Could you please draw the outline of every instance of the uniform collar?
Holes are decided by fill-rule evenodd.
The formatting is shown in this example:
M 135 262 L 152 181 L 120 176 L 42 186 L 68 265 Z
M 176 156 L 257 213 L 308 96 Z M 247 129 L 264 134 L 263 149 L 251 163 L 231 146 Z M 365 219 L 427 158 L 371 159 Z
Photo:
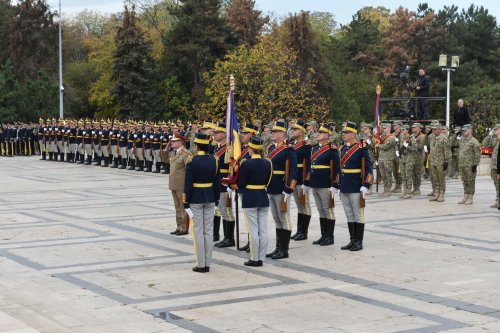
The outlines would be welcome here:
M 204 151 L 199 151 L 198 150 L 197 155 L 204 156 L 202 155 L 206 155 L 208 154 Z
M 252 154 L 251 159 L 259 159 L 262 157 L 260 155 L 256 154 L 254 155 L 253 156 Z

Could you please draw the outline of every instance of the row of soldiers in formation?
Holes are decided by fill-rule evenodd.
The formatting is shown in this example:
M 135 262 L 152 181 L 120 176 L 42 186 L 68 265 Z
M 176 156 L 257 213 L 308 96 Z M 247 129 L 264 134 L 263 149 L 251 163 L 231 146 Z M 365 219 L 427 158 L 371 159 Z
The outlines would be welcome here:
M 179 134 L 172 138 L 170 186 L 175 204 L 178 227 L 172 234 L 181 235 L 186 233 L 187 224 L 183 223 L 185 213 L 193 223 L 193 233 L 197 263 L 194 272 L 209 273 L 213 247 L 235 247 L 235 214 L 231 202 L 236 193 L 240 199 L 248 231 L 249 242 L 242 250 L 248 249 L 251 258 L 243 264 L 247 266 L 261 267 L 265 258 L 282 259 L 289 257 L 289 244 L 291 239 L 299 241 L 308 239 L 308 232 L 311 219 L 311 195 L 318 211 L 321 237 L 312 243 L 322 246 L 333 245 L 336 220 L 334 211 L 335 203 L 335 194 L 339 193 L 348 222 L 350 241 L 342 250 L 358 251 L 363 249 L 364 227 L 364 198 L 373 183 L 372 165 L 367 148 L 358 141 L 356 124 L 348 121 L 342 129 L 343 146 L 338 147 L 329 141 L 334 129 L 327 125 L 318 126 L 315 135 L 315 145 L 306 141 L 306 124 L 298 119 L 289 129 L 284 121 L 278 120 L 269 130 L 271 144 L 264 146 L 264 139 L 257 136 L 258 127 L 248 122 L 240 131 L 242 151 L 240 156 L 234 156 L 237 162 L 231 165 L 229 157 L 234 154 L 226 141 L 226 125 L 221 123 L 204 122 L 200 133 L 195 134 L 194 142 L 198 151 L 194 155 L 182 145 L 185 141 Z M 270 210 L 275 225 L 276 243 L 274 250 L 268 253 L 267 215 Z M 292 236 L 292 224 L 290 216 L 290 202 L 293 198 L 298 209 L 296 233 Z M 222 241 L 213 243 L 220 240 L 219 232 L 221 220 L 224 234 Z M 288 130 L 292 139 L 287 140 Z M 182 200 L 178 199 L 180 191 Z

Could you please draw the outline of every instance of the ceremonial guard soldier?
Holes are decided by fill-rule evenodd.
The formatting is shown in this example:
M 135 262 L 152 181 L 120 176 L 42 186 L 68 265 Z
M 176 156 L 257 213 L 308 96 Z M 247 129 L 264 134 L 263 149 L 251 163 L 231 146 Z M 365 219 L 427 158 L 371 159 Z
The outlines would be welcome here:
M 136 128 L 134 135 L 134 142 L 135 154 L 137 158 L 137 169 L 134 171 L 144 171 L 144 140 L 146 136 L 143 131 L 143 126 L 142 122 L 138 122 Z
M 151 128 L 148 122 L 146 122 L 145 125 L 145 131 L 143 136 L 144 140 L 143 142 L 144 152 L 145 167 L 144 171 L 147 172 L 152 172 L 152 141 L 154 137 L 153 133 L 151 132 Z
M 240 157 L 236 164 L 236 169 L 235 171 L 236 175 L 239 171 L 239 168 L 243 163 L 251 158 L 250 152 L 251 148 L 250 148 L 249 144 L 253 136 L 257 135 L 258 127 L 248 121 L 240 131 L 240 135 L 242 152 Z M 249 240 L 246 245 L 240 248 L 239 250 L 249 252 L 250 250 L 250 245 Z M 243 199 L 243 190 L 238 190 L 239 197 L 242 203 Z M 248 234 L 248 238 L 250 237 Z
M 136 139 L 137 137 L 135 124 L 131 121 L 130 120 L 128 124 L 127 139 L 126 138 L 127 146 L 127 155 L 129 163 L 129 168 L 126 170 L 135 170 L 136 163 L 135 152 Z
M 78 127 L 76 129 L 76 137 L 75 142 L 77 146 L 76 157 L 75 159 L 77 164 L 83 164 L 84 160 L 84 149 L 83 144 L 84 130 L 83 125 L 84 127 L 84 122 L 81 118 L 77 123 Z
M 262 148 L 263 140 L 257 136 L 253 136 L 248 144 L 249 148 L 247 153 L 252 157 L 242 164 L 239 170 L 239 176 L 237 184 L 230 185 L 232 188 L 239 191 L 242 195 L 242 206 L 248 230 L 250 251 L 250 259 L 243 264 L 249 266 L 258 267 L 263 266 L 263 259 L 265 258 L 268 244 L 268 232 L 267 221 L 269 206 L 269 199 L 266 192 L 266 188 L 270 182 L 272 177 L 272 166 L 270 161 L 262 158 Z
M 218 212 L 222 216 L 222 221 L 224 236 L 223 240 L 220 242 L 215 244 L 216 247 L 224 248 L 225 247 L 231 247 L 235 246 L 235 220 L 231 205 L 231 191 L 228 191 L 227 187 L 222 184 L 218 184 L 220 193 L 220 197 L 218 201 Z M 215 144 L 213 155 L 218 161 L 218 169 L 221 179 L 226 178 L 229 174 L 229 163 L 226 163 L 227 144 L 226 141 L 226 123 L 219 122 L 213 132 Z M 215 233 L 219 233 L 216 229 Z
M 108 127 L 109 126 L 108 122 L 102 122 L 102 128 L 99 132 L 99 151 L 100 149 L 102 155 L 98 158 L 98 162 L 97 166 L 101 164 L 101 159 L 104 160 L 104 165 L 101 166 L 104 167 L 108 167 L 109 165 L 109 141 L 110 133 Z
M 169 189 L 171 190 L 176 212 L 176 222 L 177 226 L 175 230 L 169 234 L 176 235 L 184 235 L 188 233 L 188 223 L 185 223 L 185 217 L 186 213 L 183 206 L 183 202 L 182 198 L 184 190 L 184 182 L 187 163 L 191 162 L 193 156 L 190 151 L 184 147 L 185 138 L 179 134 L 175 134 L 171 139 L 170 144 L 172 149 L 168 154 L 170 164 Z
M 118 168 L 119 163 L 121 167 L 120 149 L 119 144 L 119 139 L 118 135 L 120 130 L 120 124 L 119 122 L 116 118 L 113 122 L 112 127 L 110 130 L 109 134 L 110 146 L 109 159 L 108 163 L 112 164 L 110 168 Z
M 368 151 L 370 159 L 370 161 L 375 161 L 376 151 L 375 153 L 376 145 L 376 139 L 373 134 L 372 129 L 373 131 L 373 124 L 369 123 L 361 123 L 361 131 L 360 142 Z M 369 192 L 366 194 L 371 196 L 373 187 L 369 187 Z
M 276 249 L 265 256 L 274 259 L 281 259 L 289 257 L 288 251 L 292 228 L 289 217 L 290 213 L 290 208 L 289 201 L 297 183 L 297 161 L 295 152 L 291 146 L 285 141 L 286 133 L 286 124 L 281 121 L 277 121 L 271 130 L 273 143 L 268 148 L 268 158 L 271 160 L 273 173 L 272 178 L 267 190 L 269 196 L 271 211 L 276 227 Z
M 64 124 L 64 120 L 59 118 L 58 125 L 59 126 L 55 126 L 55 139 L 56 137 L 54 152 L 54 160 L 58 162 L 58 154 L 60 157 L 59 161 L 64 161 L 64 153 L 63 138 L 65 131 Z
M 46 160 L 45 138 L 45 134 L 48 129 L 44 122 L 45 121 L 41 118 L 39 119 L 38 136 L 38 141 L 39 147 L 41 154 L 41 158 L 42 160 Z M 3 141 L 2 144 L 3 146 Z
M 217 159 L 213 156 L 208 154 L 210 136 L 202 133 L 198 133 L 194 141 L 197 146 L 197 155 L 193 157 L 192 162 L 187 164 L 186 169 L 183 199 L 184 207 L 193 224 L 193 236 L 195 252 L 197 257 L 197 264 L 193 271 L 202 273 L 209 272 L 212 255 L 213 245 L 213 218 L 215 210 L 215 206 L 218 204 L 220 187 L 218 186 L 220 181 L 220 176 Z
M 92 142 L 93 158 L 92 162 L 95 162 L 94 166 L 100 166 L 101 157 L 100 142 L 100 136 L 99 132 L 101 132 L 101 126 L 100 124 L 95 118 L 92 124 Z
M 69 162 L 71 163 L 75 163 L 75 155 L 77 151 L 76 137 L 77 133 L 76 121 L 72 120 L 70 123 L 70 128 L 66 131 L 69 131 L 68 141 L 69 155 Z
M 83 144 L 84 152 L 86 156 L 86 160 L 84 164 L 85 165 L 91 165 L 92 155 L 92 144 L 93 140 L 92 136 L 91 121 L 87 119 L 86 118 L 85 124 L 85 128 L 83 132 L 84 136 L 83 137 Z
M 333 143 L 331 144 L 329 139 L 332 133 L 332 129 L 327 125 L 321 125 L 317 132 L 317 139 L 318 143 L 312 148 L 310 162 L 309 185 L 312 189 L 313 196 L 320 216 L 320 221 L 321 237 L 312 243 L 325 246 L 334 244 L 334 230 L 336 219 L 333 211 L 334 205 L 334 195 L 338 186 L 340 169 L 339 162 L 338 148 Z
M 441 127 L 438 122 L 431 126 L 433 132 L 434 138 L 432 139 L 429 152 L 429 161 L 431 169 L 431 180 L 434 185 L 434 197 L 428 201 L 432 201 L 443 202 L 446 188 L 445 173 L 451 159 L 451 152 L 448 146 L 448 138 L 441 133 Z
M 357 128 L 355 122 L 347 121 L 342 131 L 342 137 L 344 144 L 341 149 L 341 157 L 340 161 L 341 171 L 340 179 L 338 187 L 345 214 L 347 219 L 350 238 L 350 243 L 340 248 L 343 250 L 358 251 L 363 249 L 363 243 L 365 223 L 364 214 L 364 202 L 365 196 L 368 192 L 373 180 L 372 164 L 370 160 L 368 150 L 356 141 Z
M 159 125 L 155 123 L 153 127 L 152 139 L 152 152 L 153 160 L 154 161 L 150 162 L 155 164 L 155 171 L 152 172 L 154 173 L 160 173 L 161 163 L 160 157 L 161 145 L 161 134 L 159 130 Z
M 308 176 L 310 169 L 311 146 L 305 141 L 305 123 L 301 120 L 297 120 L 292 127 L 291 131 L 292 143 L 292 147 L 295 152 L 297 160 L 297 184 L 293 192 L 293 196 L 298 210 L 297 223 L 297 231 L 291 238 L 297 241 L 306 240 L 308 235 L 308 229 L 311 218 L 311 210 L 309 196 L 309 183 Z
M 49 160 L 53 160 L 57 161 L 57 157 L 58 149 L 57 151 L 56 131 L 57 127 L 56 124 L 56 120 L 54 117 L 51 122 L 50 130 L 49 143 Z

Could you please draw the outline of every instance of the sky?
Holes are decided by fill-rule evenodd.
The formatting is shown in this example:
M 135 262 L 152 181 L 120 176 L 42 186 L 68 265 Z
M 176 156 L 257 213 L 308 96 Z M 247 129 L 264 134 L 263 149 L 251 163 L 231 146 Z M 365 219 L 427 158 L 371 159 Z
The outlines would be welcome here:
M 478 6 L 484 6 L 493 15 L 497 18 L 497 24 L 500 13 L 500 0 L 447 0 L 443 1 L 439 0 L 428 1 L 422 0 L 411 1 L 403 0 L 380 0 L 376 1 L 368 0 L 352 0 L 348 1 L 332 0 L 256 0 L 257 7 L 265 13 L 272 12 L 279 16 L 285 15 L 291 12 L 299 12 L 300 10 L 313 11 L 321 11 L 333 13 L 338 24 L 346 24 L 350 22 L 354 14 L 361 8 L 365 6 L 383 6 L 389 8 L 392 12 L 400 6 L 415 10 L 420 2 L 426 2 L 430 4 L 433 9 L 437 10 L 447 6 L 456 5 L 460 8 L 468 8 L 471 3 Z M 110 13 L 122 11 L 123 5 L 123 1 L 117 0 L 61 0 L 63 16 L 76 14 L 84 9 L 95 10 L 104 13 Z M 58 0 L 47 0 L 50 6 L 56 11 L 58 7 Z

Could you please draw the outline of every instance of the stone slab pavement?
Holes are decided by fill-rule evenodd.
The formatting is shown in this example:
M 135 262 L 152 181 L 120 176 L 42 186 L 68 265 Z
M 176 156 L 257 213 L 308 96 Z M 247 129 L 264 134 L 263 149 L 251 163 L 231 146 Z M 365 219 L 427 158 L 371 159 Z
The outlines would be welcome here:
M 500 332 L 500 212 L 488 206 L 494 201 L 494 188 L 489 178 L 483 175 L 477 179 L 477 194 L 473 206 L 457 205 L 463 191 L 459 180 L 448 180 L 445 203 L 428 202 L 429 182 L 424 182 L 423 195 L 408 200 L 372 195 L 367 199 L 365 249 L 356 253 L 341 251 L 339 247 L 349 241 L 345 216 L 339 199 L 335 211 L 337 222 L 334 246 L 321 247 L 310 244 L 319 236 L 319 224 L 315 206 L 308 241 L 292 242 L 288 260 L 267 260 L 261 269 L 242 266 L 248 255 L 233 249 L 215 249 L 210 274 L 200 274 L 190 271 L 195 264 L 191 236 L 170 236 L 175 227 L 173 202 L 168 189 L 168 176 L 40 160 L 36 157 L 0 158 L 0 333 L 117 332 L 394 332 Z M 243 216 L 240 225 L 242 242 L 247 238 Z M 274 224 L 269 220 L 269 234 L 274 236 Z M 292 217 L 297 215 L 292 204 Z

